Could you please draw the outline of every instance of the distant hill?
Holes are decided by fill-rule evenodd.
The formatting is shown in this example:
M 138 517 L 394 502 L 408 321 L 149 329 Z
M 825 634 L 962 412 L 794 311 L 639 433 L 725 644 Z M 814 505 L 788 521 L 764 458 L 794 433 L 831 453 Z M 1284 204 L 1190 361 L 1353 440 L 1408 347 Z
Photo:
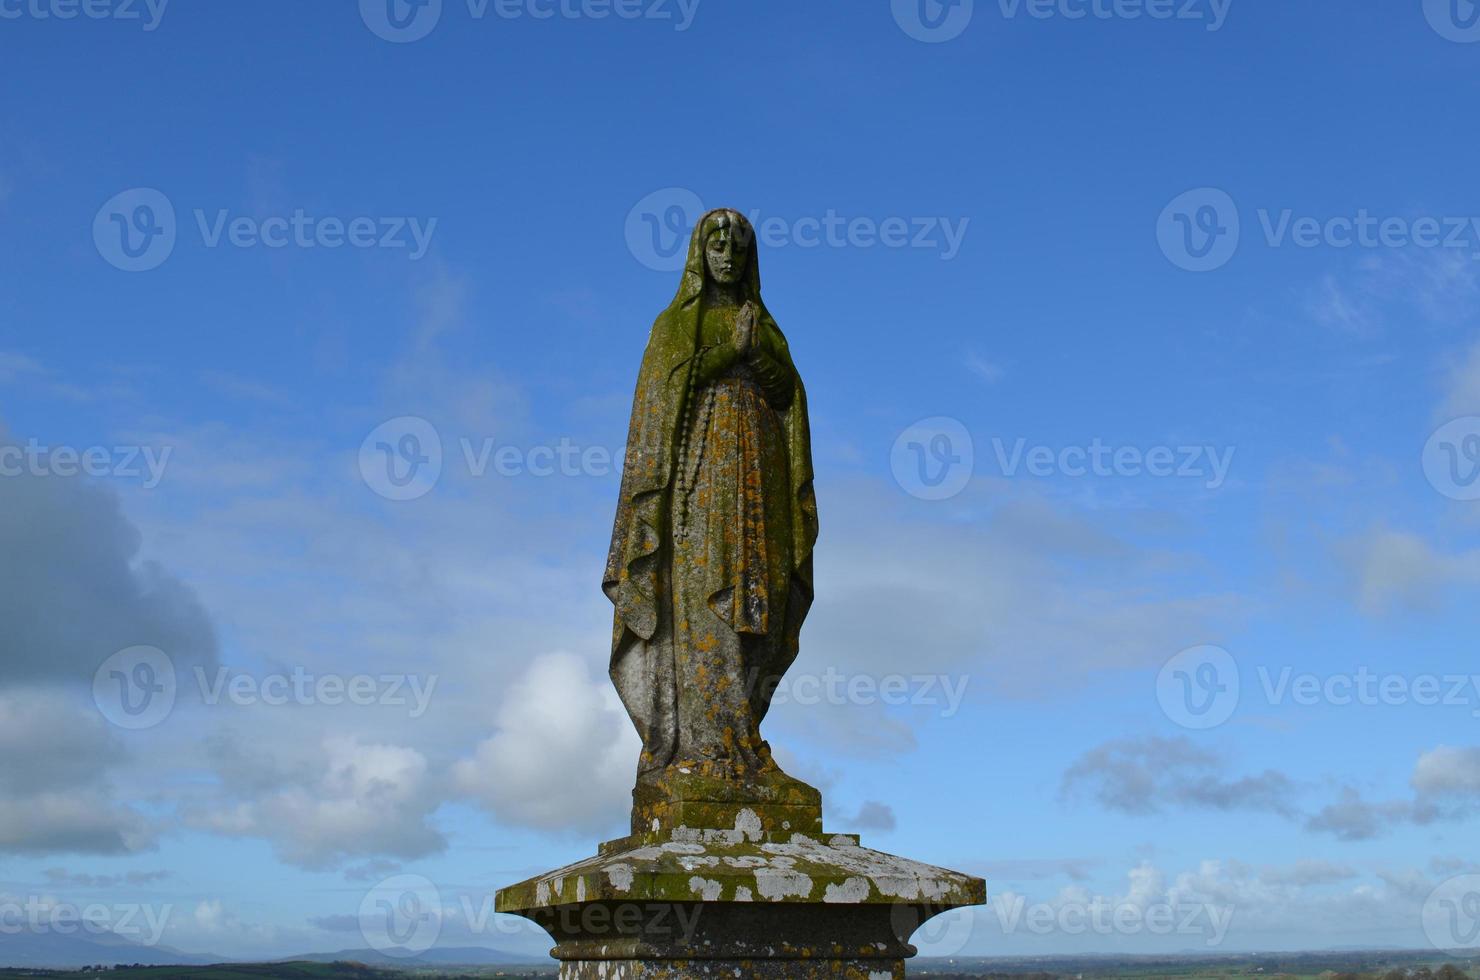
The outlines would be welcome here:
M 236 964 L 226 963 L 205 966 L 148 966 L 136 968 L 120 967 L 96 976 L 110 980 L 410 980 L 410 974 L 382 970 L 359 963 L 330 963 L 285 962 L 281 963 Z M 91 980 L 91 974 L 59 973 L 42 970 L 16 970 L 0 969 L 0 980 Z M 469 975 L 465 980 L 478 980 Z M 456 980 L 445 976 L 443 980 Z
M 192 954 L 164 945 L 148 946 L 111 932 L 66 935 L 53 932 L 8 934 L 0 930 L 0 968 L 29 968 L 72 970 L 94 965 L 203 966 L 234 963 L 233 958 L 210 953 Z M 293 962 L 309 964 L 356 963 L 379 968 L 401 969 L 428 966 L 516 966 L 553 964 L 552 959 L 481 947 L 441 947 L 404 957 L 396 957 L 371 949 L 347 949 L 336 952 L 304 954 L 270 962 L 279 964 Z
M 55 932 L 24 932 L 12 934 L 0 930 L 0 966 L 75 969 L 85 966 L 123 964 L 168 965 L 203 965 L 223 961 L 225 957 L 189 954 L 167 946 L 148 946 L 111 932 L 87 933 L 68 935 Z
M 485 947 L 436 947 L 426 951 L 397 957 L 374 949 L 347 949 L 329 953 L 313 953 L 283 958 L 282 962 L 296 961 L 305 962 L 354 962 L 381 967 L 401 968 L 430 965 L 449 966 L 546 965 L 554 963 L 547 955 L 537 957 Z

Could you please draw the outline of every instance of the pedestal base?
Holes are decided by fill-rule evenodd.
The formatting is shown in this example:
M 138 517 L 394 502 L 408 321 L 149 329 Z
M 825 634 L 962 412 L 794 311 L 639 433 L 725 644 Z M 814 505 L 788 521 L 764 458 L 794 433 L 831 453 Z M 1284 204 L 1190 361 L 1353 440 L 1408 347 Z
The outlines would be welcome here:
M 603 846 L 598 856 L 501 890 L 496 897 L 496 911 L 528 917 L 550 933 L 566 980 L 616 980 L 620 978 L 849 978 L 887 980 L 904 977 L 904 961 L 916 951 L 907 941 L 920 924 L 940 912 L 985 902 L 985 884 L 981 879 L 867 849 L 853 836 L 816 837 L 758 830 L 754 815 L 741 815 L 734 830 L 677 830 L 635 836 Z
M 561 965 L 560 980 L 690 980 L 694 978 L 711 978 L 759 980 L 891 980 L 906 980 L 904 960 L 773 960 L 611 961 L 566 961 Z

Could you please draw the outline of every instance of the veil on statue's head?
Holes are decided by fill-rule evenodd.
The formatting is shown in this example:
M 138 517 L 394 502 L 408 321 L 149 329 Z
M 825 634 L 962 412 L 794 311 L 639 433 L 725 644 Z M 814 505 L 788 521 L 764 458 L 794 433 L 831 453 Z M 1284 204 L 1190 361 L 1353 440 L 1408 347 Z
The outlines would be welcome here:
M 696 302 L 702 297 L 708 272 L 705 247 L 708 236 L 719 227 L 722 219 L 728 218 L 734 237 L 745 245 L 747 260 L 742 287 L 745 293 L 744 299 L 750 300 L 763 310 L 756 235 L 752 224 L 743 214 L 728 208 L 719 208 L 706 213 L 696 224 L 692 234 L 682 278 L 674 304 L 678 306 L 687 306 Z

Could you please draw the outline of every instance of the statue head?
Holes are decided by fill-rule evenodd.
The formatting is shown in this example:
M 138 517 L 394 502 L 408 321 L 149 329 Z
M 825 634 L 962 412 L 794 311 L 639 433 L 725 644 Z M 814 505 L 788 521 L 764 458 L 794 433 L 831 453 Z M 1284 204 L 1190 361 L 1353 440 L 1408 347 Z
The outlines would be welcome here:
M 697 304 L 706 292 L 706 286 L 718 287 L 726 291 L 737 291 L 741 298 L 760 303 L 760 280 L 756 236 L 750 221 L 743 215 L 731 209 L 717 209 L 704 215 L 694 227 L 682 279 L 674 302 L 682 307 Z
M 747 270 L 753 233 L 747 219 L 732 210 L 721 210 L 707 215 L 702 224 L 705 265 L 709 277 L 720 284 L 728 286 L 739 282 Z

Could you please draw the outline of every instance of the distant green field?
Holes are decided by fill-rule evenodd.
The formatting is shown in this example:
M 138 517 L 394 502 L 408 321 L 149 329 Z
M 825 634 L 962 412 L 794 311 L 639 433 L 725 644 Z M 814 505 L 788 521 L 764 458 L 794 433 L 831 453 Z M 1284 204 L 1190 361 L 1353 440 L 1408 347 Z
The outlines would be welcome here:
M 1480 978 L 1480 965 L 1473 960 L 1454 960 L 1416 954 L 1307 954 L 1227 957 L 1216 961 L 1157 957 L 1117 960 L 1100 957 L 1079 959 L 918 961 L 910 965 L 909 976 L 937 980 L 980 980 L 985 977 L 1023 980 L 1235 980 L 1382 980 L 1396 969 L 1413 978 L 1454 977 Z M 1 980 L 306 980 L 552 980 L 556 967 L 421 967 L 406 969 L 386 969 L 355 963 L 290 962 L 286 963 L 164 967 L 158 966 L 122 967 L 101 971 L 0 969 Z
M 0 980 L 152 980 L 409 980 L 484 980 L 489 977 L 502 977 L 508 980 L 548 980 L 554 973 L 550 970 L 522 971 L 518 968 L 481 968 L 469 973 L 438 969 L 390 970 L 349 963 L 292 962 L 264 964 L 227 964 L 212 966 L 162 966 L 120 967 L 104 971 L 73 971 L 0 969 Z

